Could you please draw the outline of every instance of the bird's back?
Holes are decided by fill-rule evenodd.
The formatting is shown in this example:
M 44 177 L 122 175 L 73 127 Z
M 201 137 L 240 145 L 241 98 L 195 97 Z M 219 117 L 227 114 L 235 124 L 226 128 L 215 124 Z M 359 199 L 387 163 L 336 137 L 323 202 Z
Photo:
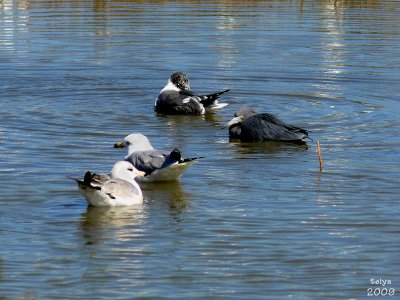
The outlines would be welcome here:
M 241 140 L 263 140 L 286 141 L 295 141 L 303 139 L 308 137 L 308 132 L 305 130 L 285 123 L 273 115 L 266 113 L 258 114 L 248 118 L 241 125 Z
M 158 97 L 155 104 L 155 110 L 160 113 L 173 114 L 200 114 L 204 113 L 204 108 L 197 98 L 192 92 L 188 91 L 180 91 L 168 90 L 162 92 Z
M 152 149 L 154 150 L 142 151 L 136 151 L 130 154 L 125 160 L 131 162 L 134 167 L 140 171 L 144 172 L 147 174 L 151 174 L 155 170 L 161 168 L 165 161 L 168 153 L 164 152 L 160 150 Z

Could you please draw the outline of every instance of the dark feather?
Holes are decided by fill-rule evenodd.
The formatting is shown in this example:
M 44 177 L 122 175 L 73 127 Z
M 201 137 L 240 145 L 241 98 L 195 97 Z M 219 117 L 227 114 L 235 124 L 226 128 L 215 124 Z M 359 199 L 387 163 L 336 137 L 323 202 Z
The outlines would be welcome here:
M 308 137 L 308 132 L 301 128 L 287 124 L 282 121 L 271 114 L 265 113 L 262 114 L 254 115 L 243 121 L 241 125 L 241 140 L 274 140 L 289 141 L 300 140 Z
M 194 93 L 189 90 L 183 90 L 179 91 L 166 91 L 160 94 L 158 98 L 155 110 L 160 113 L 173 114 L 200 114 L 204 108 L 200 102 L 201 98 L 197 97 Z
M 84 176 L 84 177 L 83 181 L 81 181 L 77 180 L 78 183 L 97 190 L 101 190 L 101 187 L 97 186 L 94 186 L 92 183 L 97 181 L 96 178 L 99 178 L 99 175 L 95 174 L 93 174 L 89 171 L 87 171 Z
M 308 131 L 304 129 L 285 123 L 274 115 L 267 113 L 258 114 L 253 108 L 246 106 L 239 108 L 235 113 L 235 117 L 242 118 L 236 123 L 232 124 L 229 128 L 229 132 L 230 138 L 237 139 L 244 141 L 280 141 L 293 142 L 300 141 L 304 143 L 303 139 L 307 138 L 311 139 L 308 135 Z
M 201 96 L 199 97 L 203 99 L 200 101 L 205 107 L 208 106 L 212 105 L 215 100 L 219 98 L 219 96 L 225 93 L 231 91 L 229 89 L 215 93 L 203 96 Z
M 113 194 L 109 193 L 106 194 L 112 199 L 116 199 L 116 198 Z
M 201 159 L 206 157 L 195 157 L 191 158 L 182 159 L 178 162 L 181 163 L 189 162 L 191 161 Z
M 83 179 L 84 184 L 90 187 L 91 185 L 92 175 L 90 171 L 87 171 L 84 176 L 84 181 Z

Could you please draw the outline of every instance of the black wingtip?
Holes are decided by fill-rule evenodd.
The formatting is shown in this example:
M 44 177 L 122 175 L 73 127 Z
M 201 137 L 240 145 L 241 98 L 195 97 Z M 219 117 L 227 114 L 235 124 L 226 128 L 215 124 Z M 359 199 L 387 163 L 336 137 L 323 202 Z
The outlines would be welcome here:
M 223 91 L 222 91 L 211 94 L 204 96 L 203 95 L 203 100 L 199 101 L 205 106 L 209 106 L 210 105 L 223 94 L 230 91 L 230 89 L 228 89 Z
M 87 171 L 84 176 L 84 180 L 83 181 L 85 185 L 90 186 L 91 186 L 91 183 L 92 175 L 90 171 Z
M 192 158 L 187 158 L 183 159 L 180 161 L 179 162 L 179 163 L 183 163 L 192 161 L 204 158 L 206 157 L 194 157 Z
M 181 153 L 179 149 L 175 148 L 172 152 L 171 150 L 170 157 L 171 158 L 174 160 L 179 162 L 179 160 L 180 162 L 182 158 L 181 157 Z
M 220 97 L 219 96 L 230 91 L 230 89 L 226 89 L 226 90 L 218 92 L 212 95 L 215 95 L 216 97 Z
M 78 183 L 83 183 L 83 181 L 75 178 L 73 177 L 67 177 L 68 179 L 73 180 Z

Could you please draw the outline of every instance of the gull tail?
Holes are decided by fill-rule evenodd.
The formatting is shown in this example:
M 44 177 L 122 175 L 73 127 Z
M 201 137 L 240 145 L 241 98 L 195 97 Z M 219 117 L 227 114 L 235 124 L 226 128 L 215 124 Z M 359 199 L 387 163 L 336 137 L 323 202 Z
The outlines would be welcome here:
M 226 90 L 215 93 L 203 96 L 202 95 L 202 100 L 200 101 L 203 105 L 205 107 L 209 106 L 213 104 L 215 100 L 219 98 L 219 96 L 225 93 L 231 91 L 228 89 Z
M 168 165 L 174 162 L 182 163 L 191 161 L 203 158 L 205 157 L 182 158 L 181 155 L 181 153 L 179 149 L 175 148 L 170 154 L 169 156 L 169 160 L 173 159 L 170 161 L 166 160 L 166 163 L 163 164 Z
M 75 181 L 80 185 L 86 185 L 84 186 L 92 187 L 91 185 L 91 181 L 92 175 L 90 171 L 87 171 L 84 176 L 84 179 L 82 180 L 71 177 L 67 177 L 70 179 Z
M 99 175 L 93 174 L 89 171 L 87 171 L 84 176 L 84 179 L 82 180 L 71 177 L 68 178 L 75 181 L 76 181 L 81 188 L 83 187 L 87 187 L 99 190 L 102 188 L 93 185 L 92 183 L 94 179 L 93 177 Z
M 302 139 L 308 138 L 309 139 L 312 141 L 314 140 L 309 136 L 309 131 L 303 129 L 299 129 L 301 130 L 298 130 L 298 132 L 303 134 L 304 136 Z
M 84 182 L 82 180 L 71 177 L 69 177 L 67 178 L 75 181 L 79 184 L 84 184 Z

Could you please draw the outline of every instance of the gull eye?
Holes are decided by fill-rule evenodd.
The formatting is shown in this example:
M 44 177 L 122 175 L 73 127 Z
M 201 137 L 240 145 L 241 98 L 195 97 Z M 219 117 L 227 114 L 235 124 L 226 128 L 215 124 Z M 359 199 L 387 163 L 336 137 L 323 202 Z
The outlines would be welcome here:
M 125 145 L 129 145 L 132 144 L 128 141 L 124 142 L 127 144 Z
M 128 168 L 127 170 L 131 172 L 133 172 L 133 168 Z

